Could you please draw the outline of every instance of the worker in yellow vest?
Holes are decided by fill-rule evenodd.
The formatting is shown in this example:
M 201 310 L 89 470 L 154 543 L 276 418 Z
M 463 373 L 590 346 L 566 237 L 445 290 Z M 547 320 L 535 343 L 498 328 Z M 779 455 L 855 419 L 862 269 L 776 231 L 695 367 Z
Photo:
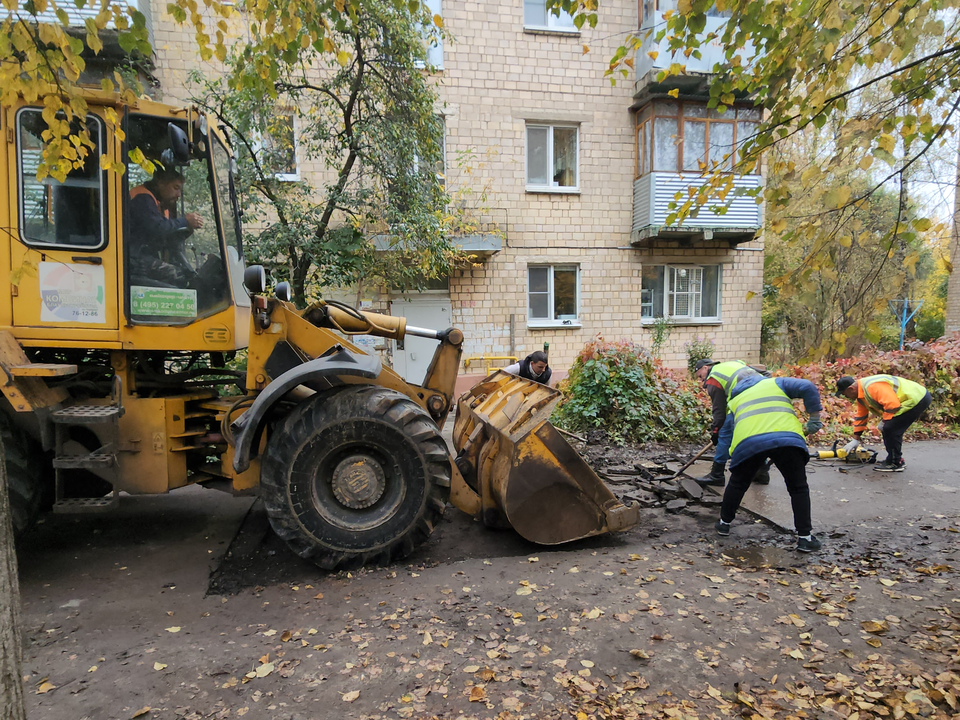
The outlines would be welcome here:
M 873 468 L 878 472 L 903 472 L 906 466 L 902 456 L 902 439 L 907 429 L 930 407 L 932 400 L 931 396 L 924 386 L 904 378 L 888 375 L 873 375 L 858 380 L 850 376 L 842 376 L 837 382 L 837 394 L 857 402 L 854 420 L 854 439 L 846 447 L 849 453 L 859 445 L 862 434 L 867 428 L 869 413 L 882 416 L 881 432 L 887 455 L 886 459 Z
M 769 457 L 783 476 L 790 496 L 797 536 L 797 549 L 802 552 L 815 552 L 821 548 L 821 542 L 812 533 L 811 504 L 805 469 L 810 454 L 803 435 L 812 435 L 822 428 L 820 417 L 822 409 L 819 391 L 810 380 L 791 378 L 764 378 L 761 374 L 741 372 L 738 381 L 724 385 L 729 415 L 727 422 L 733 423 L 733 436 L 731 444 L 730 479 L 724 492 L 719 519 L 714 526 L 720 536 L 730 535 L 731 525 L 745 493 L 759 470 Z M 795 399 L 802 399 L 810 420 L 802 426 L 791 401 Z

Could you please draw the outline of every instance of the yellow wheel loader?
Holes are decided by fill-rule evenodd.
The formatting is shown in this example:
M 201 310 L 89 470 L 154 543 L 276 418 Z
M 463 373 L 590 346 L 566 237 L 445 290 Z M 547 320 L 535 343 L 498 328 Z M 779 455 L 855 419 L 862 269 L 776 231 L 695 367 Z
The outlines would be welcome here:
M 263 268 L 244 266 L 241 221 L 229 142 L 210 117 L 143 99 L 127 104 L 117 96 L 90 91 L 85 122 L 94 143 L 84 163 L 61 181 L 36 178 L 48 124 L 41 101 L 3 109 L 0 122 L 7 152 L 0 154 L 0 176 L 8 181 L 0 205 L 8 252 L 0 254 L 0 270 L 10 276 L 10 293 L 0 295 L 0 423 L 16 531 L 27 529 L 44 501 L 56 512 L 103 512 L 118 504 L 120 494 L 164 493 L 193 483 L 262 497 L 273 529 L 301 556 L 329 569 L 385 562 L 408 554 L 431 534 L 448 500 L 494 525 L 512 525 L 533 541 L 555 543 L 636 524 L 638 508 L 623 507 L 546 421 L 558 394 L 533 382 L 495 375 L 460 401 L 454 459 L 439 432 L 452 407 L 463 338 L 461 331 L 414 328 L 401 318 L 363 312 L 329 300 L 298 311 L 284 282 L 269 291 Z M 411 384 L 348 339 L 360 333 L 400 340 L 411 334 L 439 341 L 424 381 Z M 142 156 L 159 168 L 150 176 L 128 158 Z M 114 134 L 105 118 L 121 116 L 123 137 Z

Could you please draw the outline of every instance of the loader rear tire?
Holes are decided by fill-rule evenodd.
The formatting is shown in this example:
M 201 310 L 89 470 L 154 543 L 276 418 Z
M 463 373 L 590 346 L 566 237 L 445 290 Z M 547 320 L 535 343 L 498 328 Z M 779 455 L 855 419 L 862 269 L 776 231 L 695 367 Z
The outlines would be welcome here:
M 37 444 L 30 437 L 11 425 L 10 420 L 4 415 L 0 415 L 0 437 L 3 443 L 5 469 L 12 522 L 15 537 L 19 538 L 35 523 L 40 510 L 45 474 L 43 468 L 35 465 L 36 461 L 43 461 L 46 457 Z
M 261 465 L 261 495 L 274 531 L 300 556 L 328 570 L 354 568 L 367 564 L 385 564 L 408 555 L 429 537 L 442 514 L 448 497 L 451 473 L 448 450 L 438 428 L 426 411 L 400 392 L 367 385 L 342 388 L 315 396 L 302 404 L 273 428 Z

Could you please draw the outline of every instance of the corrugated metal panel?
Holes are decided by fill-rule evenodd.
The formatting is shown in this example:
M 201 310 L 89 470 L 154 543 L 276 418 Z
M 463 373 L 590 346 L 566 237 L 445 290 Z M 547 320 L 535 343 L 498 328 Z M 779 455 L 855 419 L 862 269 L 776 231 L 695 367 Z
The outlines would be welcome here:
M 648 174 L 634 180 L 633 195 L 633 227 L 634 229 L 650 225 L 651 215 L 652 176 Z
M 701 209 L 697 217 L 687 217 L 681 224 L 685 227 L 735 228 L 759 228 L 761 224 L 761 210 L 754 197 L 736 196 L 730 195 L 726 204 L 726 212 L 722 215 L 711 211 L 706 207 Z M 674 201 L 676 193 L 681 192 L 686 198 L 687 188 L 699 188 L 705 182 L 700 175 L 693 173 L 679 175 L 668 173 L 652 173 L 655 198 L 651 221 L 637 226 L 635 218 L 635 227 L 643 227 L 647 225 L 665 225 L 670 212 L 669 205 Z M 750 189 L 759 187 L 761 180 L 760 176 L 736 176 L 734 183 L 736 188 Z

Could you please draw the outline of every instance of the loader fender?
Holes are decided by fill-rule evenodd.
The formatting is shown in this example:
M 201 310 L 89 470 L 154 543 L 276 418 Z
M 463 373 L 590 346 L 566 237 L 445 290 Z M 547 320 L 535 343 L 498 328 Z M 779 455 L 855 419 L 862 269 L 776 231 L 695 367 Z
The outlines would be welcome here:
M 233 462 L 234 469 L 238 474 L 249 468 L 255 449 L 260 447 L 260 442 L 266 419 L 273 407 L 289 392 L 300 385 L 306 385 L 321 379 L 336 385 L 338 376 L 357 376 L 373 380 L 379 376 L 381 371 L 381 362 L 378 357 L 352 352 L 338 345 L 339 351 L 308 361 L 281 374 L 262 391 L 251 406 L 232 426 L 237 439 Z

